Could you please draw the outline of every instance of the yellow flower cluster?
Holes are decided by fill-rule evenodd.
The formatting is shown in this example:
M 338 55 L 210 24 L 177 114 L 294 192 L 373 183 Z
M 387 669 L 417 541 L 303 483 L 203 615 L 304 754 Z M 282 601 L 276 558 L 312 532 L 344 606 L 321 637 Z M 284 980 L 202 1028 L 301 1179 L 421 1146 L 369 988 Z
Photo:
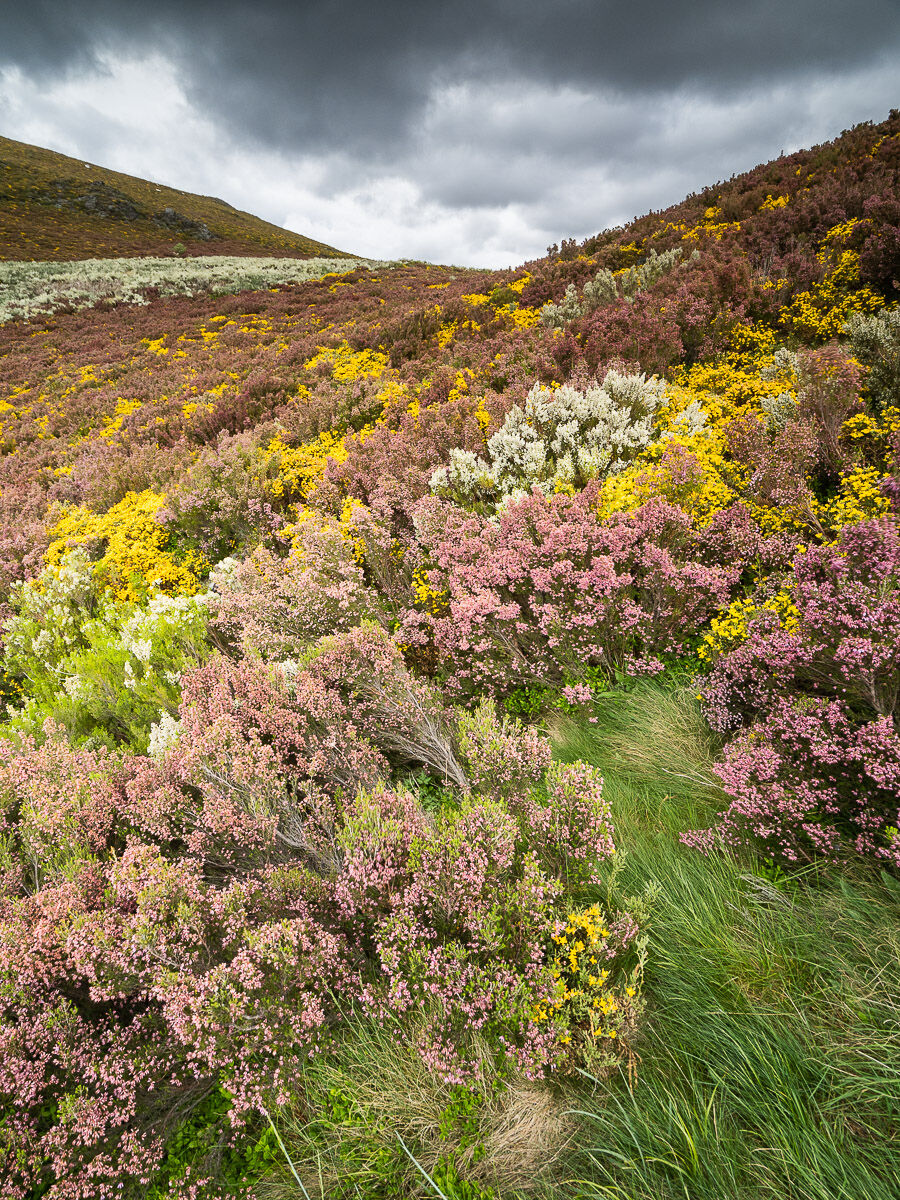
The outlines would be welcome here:
M 527 329 L 535 327 L 540 321 L 540 309 L 527 307 L 501 309 L 502 315 L 512 328 Z
M 320 433 L 316 440 L 294 447 L 288 445 L 279 437 L 273 438 L 266 447 L 264 475 L 266 489 L 276 498 L 294 502 L 306 500 L 322 478 L 329 458 L 342 463 L 347 457 L 344 437 L 332 432 Z
M 167 550 L 168 534 L 156 517 L 166 498 L 150 490 L 139 493 L 131 492 L 105 514 L 97 514 L 84 507 L 71 507 L 64 510 L 52 528 L 54 539 L 48 548 L 46 558 L 49 565 L 59 566 L 67 549 L 78 545 L 104 548 L 97 568 L 118 600 L 137 601 L 151 587 L 170 594 L 195 594 L 199 585 L 197 574 L 183 563 L 177 562 Z M 203 564 L 196 563 L 195 570 L 202 569 Z
M 721 221 L 722 211 L 717 205 L 705 209 L 703 221 L 699 224 L 691 228 L 680 227 L 685 230 L 683 234 L 683 240 L 698 241 L 704 237 L 711 237 L 719 242 L 727 231 L 740 230 L 740 222 L 733 222 Z
M 433 588 L 429 582 L 426 570 L 418 566 L 413 573 L 412 581 L 414 593 L 418 604 L 433 616 L 445 616 L 449 609 L 449 595 L 446 590 Z
M 389 357 L 381 351 L 368 349 L 355 352 L 345 340 L 337 347 L 320 347 L 316 355 L 304 364 L 306 369 L 314 369 L 323 363 L 330 366 L 331 377 L 338 382 L 349 383 L 362 378 L 380 378 L 389 367 Z
M 838 494 L 826 504 L 819 506 L 819 519 L 824 527 L 836 533 L 845 525 L 888 514 L 891 509 L 890 501 L 879 486 L 883 477 L 876 468 L 861 466 L 845 475 L 840 482 Z
M 782 311 L 781 320 L 785 328 L 810 340 L 824 342 L 838 337 L 853 312 L 870 313 L 877 311 L 884 306 L 884 298 L 870 288 L 860 286 L 858 253 L 845 245 L 858 221 L 851 220 L 831 228 L 824 237 L 817 258 L 830 268 L 822 282 L 807 291 L 798 294 Z
M 540 1023 L 554 1021 L 560 1029 L 560 1041 L 566 1045 L 571 1044 L 574 1036 L 588 1060 L 598 1056 L 597 1040 L 614 1041 L 634 1021 L 639 1004 L 639 970 L 635 972 L 624 987 L 614 988 L 608 985 L 610 970 L 603 966 L 610 932 L 599 904 L 569 912 L 563 927 L 553 938 L 555 949 L 550 965 L 554 978 L 559 982 L 556 1002 L 536 1006 L 533 1018 Z
M 900 407 L 890 405 L 885 408 L 878 417 L 865 413 L 860 413 L 848 419 L 842 426 L 842 435 L 854 443 L 863 445 L 872 452 L 881 456 L 888 450 L 890 439 L 900 431 Z
M 104 425 L 99 431 L 98 436 L 109 441 L 120 431 L 124 418 L 142 407 L 142 402 L 138 400 L 128 400 L 120 397 L 117 401 L 114 412 L 106 421 Z
M 799 613 L 788 592 L 783 590 L 761 603 L 749 598 L 735 600 L 722 614 L 711 621 L 710 630 L 698 651 L 698 655 L 702 660 L 709 661 L 714 657 L 733 649 L 747 639 L 750 621 L 764 610 L 775 614 L 781 627 L 789 632 L 797 627 Z

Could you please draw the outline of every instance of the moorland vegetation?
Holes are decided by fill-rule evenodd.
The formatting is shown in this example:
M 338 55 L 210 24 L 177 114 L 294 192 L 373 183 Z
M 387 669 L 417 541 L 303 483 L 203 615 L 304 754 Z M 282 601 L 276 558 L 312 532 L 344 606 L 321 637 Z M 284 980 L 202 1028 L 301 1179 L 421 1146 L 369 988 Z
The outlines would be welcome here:
M 761 1200 L 889 1200 L 900 1188 L 900 113 L 636 219 L 505 273 L 408 264 L 311 264 L 246 291 L 249 267 L 229 258 L 178 295 L 89 284 L 90 269 L 72 265 L 78 288 L 0 324 L 0 583 L 4 717 L 0 758 L 0 1177 L 9 1200 L 256 1196 Z M 26 267 L 32 298 L 51 267 Z

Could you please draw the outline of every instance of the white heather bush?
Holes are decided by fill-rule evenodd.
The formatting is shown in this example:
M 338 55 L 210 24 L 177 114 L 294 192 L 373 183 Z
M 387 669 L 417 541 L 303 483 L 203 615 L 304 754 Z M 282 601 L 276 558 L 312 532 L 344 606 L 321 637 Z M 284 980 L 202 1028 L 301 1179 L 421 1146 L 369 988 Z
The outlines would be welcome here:
M 797 415 L 798 405 L 797 397 L 789 392 L 783 392 L 775 397 L 765 397 L 760 400 L 760 406 L 766 415 L 766 423 L 770 431 L 779 432 L 783 430 L 790 419 Z
M 431 477 L 431 491 L 465 503 L 505 504 L 537 487 L 545 493 L 582 488 L 588 481 L 621 471 L 655 436 L 653 417 L 665 394 L 665 380 L 610 369 L 602 381 L 583 392 L 568 385 L 553 390 L 538 384 L 531 389 L 523 406 L 513 406 L 499 430 L 487 442 L 488 461 L 466 450 L 451 450 L 449 466 L 437 470 Z
M 866 385 L 876 405 L 880 408 L 900 404 L 900 309 L 895 308 L 871 315 L 853 313 L 842 331 L 849 336 L 851 350 L 855 358 L 868 369 Z
M 73 740 L 111 745 L 123 742 L 143 753 L 153 723 L 161 712 L 176 710 L 182 671 L 195 667 L 207 654 L 208 595 L 179 596 L 151 595 L 141 604 L 113 602 L 103 586 L 95 566 L 79 548 L 67 553 L 59 567 L 46 567 L 35 580 L 14 586 L 11 596 L 12 614 L 3 624 L 3 649 L 0 664 L 8 679 L 18 681 L 25 701 L 21 708 L 7 707 L 7 715 L 13 727 L 39 738 L 47 717 L 64 726 Z
M 660 254 L 652 249 L 644 263 L 614 273 L 602 267 L 593 279 L 584 285 L 580 298 L 574 285 L 570 283 L 560 304 L 547 303 L 541 310 L 541 322 L 548 327 L 561 328 L 566 324 L 620 298 L 632 301 L 638 293 L 649 287 L 676 266 L 682 255 L 682 249 L 677 247 Z M 694 251 L 689 262 L 699 258 L 699 253 Z
M 134 258 L 96 259 L 71 262 L 0 262 L 0 323 L 53 312 L 62 308 L 88 309 L 102 302 L 147 304 L 147 289 L 155 289 L 162 295 L 228 294 L 301 282 L 331 273 L 344 273 L 360 268 L 385 268 L 389 263 L 347 258 L 317 258 L 305 259 L 203 256 L 192 258 Z

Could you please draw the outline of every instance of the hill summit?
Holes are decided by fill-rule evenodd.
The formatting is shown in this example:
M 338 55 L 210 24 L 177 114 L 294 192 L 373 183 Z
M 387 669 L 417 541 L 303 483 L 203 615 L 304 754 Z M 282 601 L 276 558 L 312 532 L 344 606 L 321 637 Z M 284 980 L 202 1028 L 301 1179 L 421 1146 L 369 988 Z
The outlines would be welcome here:
M 27 261 L 170 255 L 176 246 L 183 246 L 179 253 L 199 255 L 290 257 L 341 256 L 344 252 L 236 209 L 221 199 L 196 195 L 75 159 L 56 152 L 0 137 L 0 260 Z

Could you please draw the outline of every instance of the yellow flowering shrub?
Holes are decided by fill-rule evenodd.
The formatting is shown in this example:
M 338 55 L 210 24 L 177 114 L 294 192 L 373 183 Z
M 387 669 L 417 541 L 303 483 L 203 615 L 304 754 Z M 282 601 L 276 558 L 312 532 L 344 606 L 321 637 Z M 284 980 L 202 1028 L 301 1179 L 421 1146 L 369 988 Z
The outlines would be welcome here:
M 872 313 L 884 307 L 884 298 L 870 288 L 860 284 L 859 254 L 845 245 L 857 222 L 852 220 L 834 227 L 827 232 L 817 255 L 819 261 L 830 268 L 822 281 L 809 290 L 797 294 L 789 305 L 782 310 L 781 321 L 784 327 L 807 340 L 825 342 L 840 336 L 844 326 L 853 312 Z
M 308 369 L 314 369 L 324 363 L 330 367 L 331 378 L 339 382 L 349 383 L 362 378 L 380 378 L 389 367 L 389 357 L 379 350 L 364 349 L 356 352 L 345 340 L 339 346 L 330 348 L 324 347 L 319 349 L 318 353 L 303 365 Z
M 860 466 L 842 477 L 837 495 L 821 507 L 819 518 L 823 526 L 836 533 L 845 525 L 888 514 L 891 509 L 890 501 L 882 492 L 879 485 L 883 477 L 875 467 Z
M 799 618 L 799 613 L 789 594 L 783 590 L 761 603 L 749 598 L 736 599 L 722 614 L 711 620 L 709 633 L 705 636 L 697 654 L 704 661 L 733 649 L 747 639 L 749 624 L 762 610 L 775 613 L 781 627 L 789 632 L 796 628 Z
M 279 437 L 273 438 L 266 447 L 264 476 L 267 490 L 276 498 L 294 501 L 307 499 L 323 476 L 329 458 L 342 463 L 348 457 L 343 437 L 331 431 L 320 434 L 314 441 L 293 447 L 288 445 Z
M 449 610 L 449 593 L 444 589 L 436 589 L 431 586 L 426 569 L 418 567 L 414 570 L 412 579 L 414 595 L 419 606 L 432 615 L 437 617 L 446 615 Z
M 522 329 L 532 328 L 540 323 L 540 309 L 527 307 L 520 307 L 515 309 L 511 308 L 502 311 L 505 319 L 513 328 Z
M 691 228 L 672 226 L 683 230 L 683 240 L 698 241 L 704 237 L 711 237 L 720 242 L 725 233 L 736 230 L 740 230 L 740 222 L 733 222 L 721 221 L 722 211 L 718 206 L 711 206 L 706 209 L 701 223 Z
M 882 460 L 889 451 L 892 438 L 900 432 L 900 407 L 889 405 L 877 416 L 865 412 L 854 415 L 844 422 L 841 432 L 843 440 L 869 459 Z
M 136 601 L 151 587 L 172 595 L 190 595 L 198 591 L 199 581 L 194 570 L 183 562 L 179 562 L 166 550 L 170 535 L 155 517 L 165 501 L 164 496 L 148 490 L 140 493 L 130 492 L 105 514 L 97 514 L 84 507 L 70 507 L 61 513 L 51 531 L 53 537 L 46 554 L 48 565 L 59 567 L 66 551 L 74 546 L 103 546 L 99 572 L 118 600 Z
M 564 927 L 553 939 L 555 950 L 551 963 L 552 972 L 558 983 L 556 1002 L 538 1006 L 533 1017 L 539 1022 L 557 1020 L 566 1031 L 561 1036 L 561 1041 L 569 1046 L 574 1035 L 587 1062 L 604 1061 L 603 1040 L 613 1041 L 633 1027 L 641 1007 L 640 994 L 643 960 L 641 956 L 636 967 L 622 986 L 613 987 L 608 984 L 610 971 L 603 966 L 610 933 L 600 906 L 595 904 L 584 909 L 569 911 Z

